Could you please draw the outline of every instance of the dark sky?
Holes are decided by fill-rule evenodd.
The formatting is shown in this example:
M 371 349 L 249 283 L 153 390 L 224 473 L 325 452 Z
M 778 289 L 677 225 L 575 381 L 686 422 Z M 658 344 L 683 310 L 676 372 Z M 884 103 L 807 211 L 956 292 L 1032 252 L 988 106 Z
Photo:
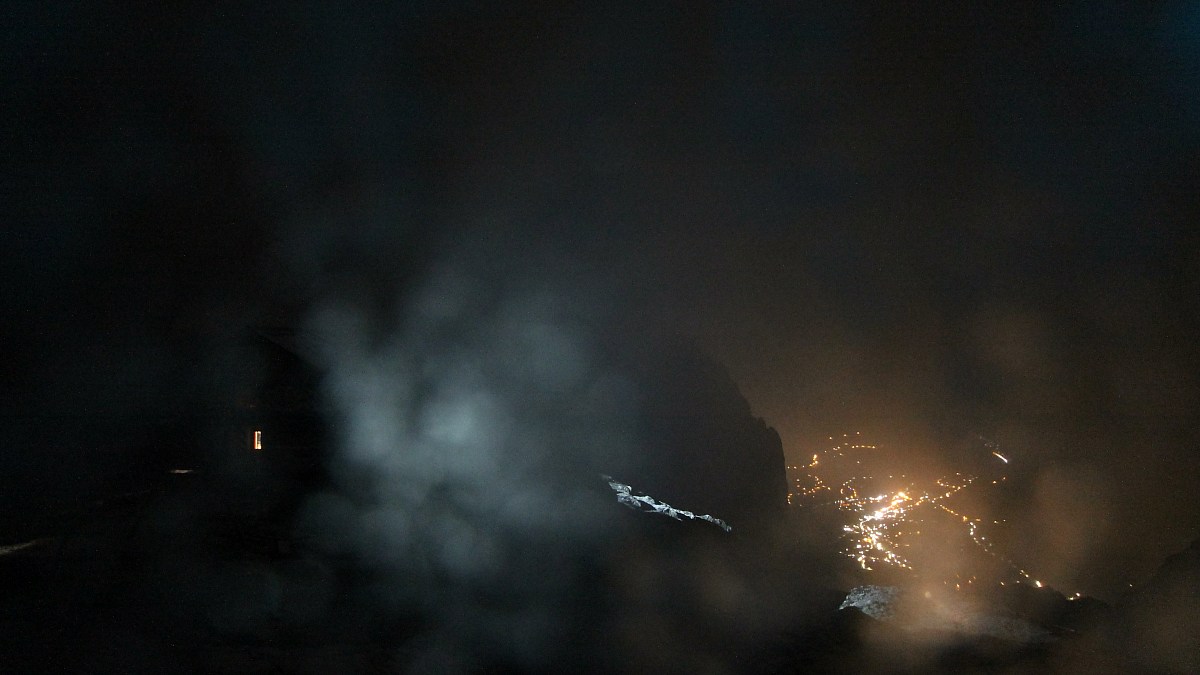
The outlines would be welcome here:
M 14 417 L 52 411 L 132 418 L 221 399 L 231 374 L 229 350 L 247 326 L 301 324 L 314 305 L 353 301 L 386 332 L 412 284 L 450 265 L 471 268 L 494 288 L 558 286 L 588 295 L 584 308 L 624 316 L 630 331 L 672 330 L 693 337 L 727 366 L 758 414 L 779 430 L 789 457 L 806 456 L 829 434 L 859 430 L 918 455 L 953 465 L 940 443 L 977 433 L 997 439 L 1015 459 L 1017 520 L 1030 528 L 1028 566 L 1056 585 L 1109 594 L 1200 534 L 1200 454 L 1197 331 L 1200 314 L 1200 199 L 1200 13 L 1192 3 L 1083 3 L 1031 9 L 828 3 L 396 3 L 291 3 L 274 8 L 172 4 L 171 9 L 132 10 L 118 3 L 6 4 L 0 63 L 2 166 L 5 385 Z

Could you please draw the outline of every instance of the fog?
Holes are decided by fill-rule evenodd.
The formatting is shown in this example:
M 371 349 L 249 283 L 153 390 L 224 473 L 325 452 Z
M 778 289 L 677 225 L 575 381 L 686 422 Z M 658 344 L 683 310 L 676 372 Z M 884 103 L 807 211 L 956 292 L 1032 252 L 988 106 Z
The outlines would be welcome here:
M 1053 587 L 1116 601 L 1197 537 L 1198 285 L 1195 11 L 1184 4 L 989 11 L 862 6 L 591 5 L 404 3 L 388 9 L 303 3 L 291 7 L 128 9 L 81 3 L 12 8 L 0 58 L 6 128 L 0 185 L 4 203 L 3 415 L 0 504 L 9 544 L 33 539 L 111 495 L 135 493 L 168 468 L 195 467 L 222 497 L 189 493 L 152 507 L 148 530 L 195 540 L 224 497 L 284 519 L 315 558 L 255 587 L 309 624 L 342 612 L 423 625 L 400 641 L 412 668 L 471 667 L 492 659 L 535 670 L 568 655 L 641 654 L 724 664 L 711 634 L 686 629 L 693 609 L 718 636 L 763 634 L 808 612 L 800 598 L 845 585 L 821 513 L 740 538 L 777 495 L 763 465 L 737 462 L 736 443 L 778 450 L 787 465 L 806 460 L 832 436 L 860 431 L 921 479 L 972 471 L 974 438 L 991 438 L 1011 460 L 1007 490 L 970 503 L 982 518 L 1006 519 L 1009 555 Z M 321 482 L 295 476 L 226 447 L 240 409 L 271 377 L 255 336 L 289 334 L 284 348 L 312 379 Z M 664 544 L 608 493 L 602 473 L 673 505 L 729 521 L 734 547 L 702 528 Z M 239 573 L 197 577 L 196 603 Z M 933 548 L 929 564 L 953 568 L 957 551 Z M 364 572 L 343 604 L 341 569 Z M 168 580 L 195 572 L 192 562 L 170 559 Z M 663 618 L 680 596 L 708 598 Z

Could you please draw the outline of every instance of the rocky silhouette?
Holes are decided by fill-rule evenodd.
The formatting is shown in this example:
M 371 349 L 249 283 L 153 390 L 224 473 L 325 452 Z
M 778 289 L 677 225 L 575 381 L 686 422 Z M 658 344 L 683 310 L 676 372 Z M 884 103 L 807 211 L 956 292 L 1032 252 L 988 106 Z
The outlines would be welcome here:
M 686 505 L 689 509 L 724 519 L 731 527 L 750 531 L 781 518 L 785 510 L 787 490 L 783 449 L 778 433 L 752 412 L 749 404 L 725 369 L 694 346 L 682 340 L 668 340 L 656 350 L 647 350 L 631 361 L 631 372 L 638 386 L 640 446 L 624 480 L 669 503 Z

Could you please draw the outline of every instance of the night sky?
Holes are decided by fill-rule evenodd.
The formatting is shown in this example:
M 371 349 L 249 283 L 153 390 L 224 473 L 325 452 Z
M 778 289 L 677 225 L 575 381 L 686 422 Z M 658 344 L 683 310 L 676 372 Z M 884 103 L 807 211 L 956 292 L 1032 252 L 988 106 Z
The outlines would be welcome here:
M 251 328 L 301 326 L 346 307 L 362 319 L 364 340 L 384 341 L 415 311 L 437 314 L 445 299 L 415 292 L 430 285 L 468 295 L 558 294 L 574 312 L 626 340 L 663 332 L 687 336 L 726 366 L 757 414 L 778 430 L 788 458 L 807 457 L 831 435 L 858 431 L 918 459 L 954 470 L 956 442 L 979 434 L 995 441 L 1013 458 L 1012 520 L 1028 535 L 1014 555 L 1057 587 L 1112 597 L 1200 534 L 1200 351 L 1200 197 L 1200 10 L 1192 3 L 1082 3 L 1031 8 L 861 3 L 395 3 L 290 3 L 280 7 L 195 4 L 137 10 L 118 3 L 8 3 L 0 13 L 0 168 L 3 383 L 8 428 L 4 465 L 26 493 L 52 484 L 38 420 L 65 419 L 60 434 L 86 436 L 99 424 L 136 430 L 141 422 L 219 405 L 242 381 L 237 344 Z M 61 437 L 53 464 L 83 484 L 100 460 Z

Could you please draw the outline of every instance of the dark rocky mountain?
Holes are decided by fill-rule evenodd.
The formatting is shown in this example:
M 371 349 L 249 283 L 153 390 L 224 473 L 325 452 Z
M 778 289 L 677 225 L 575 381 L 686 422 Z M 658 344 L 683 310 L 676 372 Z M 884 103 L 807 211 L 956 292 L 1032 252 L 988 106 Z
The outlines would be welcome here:
M 630 369 L 639 390 L 640 451 L 628 467 L 629 477 L 619 478 L 676 507 L 723 518 L 737 531 L 756 529 L 765 522 L 775 522 L 785 514 L 787 490 L 783 449 L 778 433 L 752 413 L 750 406 L 726 370 L 691 344 L 673 341 L 652 355 L 635 358 Z
M 1167 558 L 1152 577 L 1119 604 L 1112 622 L 1105 632 L 1109 649 L 1114 648 L 1125 659 L 1137 667 L 1164 672 L 1187 673 L 1200 672 L 1200 538 L 1186 549 Z
M 756 417 L 726 371 L 689 344 L 659 342 L 633 350 L 613 350 L 600 373 L 624 380 L 634 441 L 621 451 L 598 444 L 596 452 L 567 454 L 581 490 L 560 493 L 536 485 L 538 473 L 480 476 L 481 494 L 455 485 L 432 485 L 413 511 L 348 492 L 330 498 L 335 477 L 312 466 L 336 458 L 320 393 L 323 373 L 293 343 L 271 332 L 250 338 L 256 371 L 225 402 L 165 421 L 146 448 L 188 446 L 145 467 L 158 477 L 140 492 L 73 511 L 68 526 L 34 528 L 0 544 L 35 543 L 0 554 L 0 573 L 14 590 L 0 604 L 0 669 L 168 672 L 180 668 L 205 672 L 381 672 L 503 669 L 521 673 L 603 667 L 610 670 L 726 667 L 746 658 L 798 604 L 779 585 L 796 571 L 748 533 L 782 519 L 785 485 L 779 436 Z M 622 507 L 599 474 L 582 469 L 605 469 L 638 491 L 681 508 L 730 521 L 732 535 L 707 522 L 671 519 Z M 570 420 L 554 418 L 555 430 L 569 430 Z M 262 431 L 262 450 L 253 448 L 253 431 Z M 563 400 L 562 410 L 578 409 L 579 401 Z M 508 517 L 487 505 L 513 510 Z

